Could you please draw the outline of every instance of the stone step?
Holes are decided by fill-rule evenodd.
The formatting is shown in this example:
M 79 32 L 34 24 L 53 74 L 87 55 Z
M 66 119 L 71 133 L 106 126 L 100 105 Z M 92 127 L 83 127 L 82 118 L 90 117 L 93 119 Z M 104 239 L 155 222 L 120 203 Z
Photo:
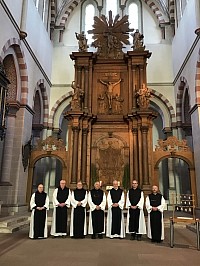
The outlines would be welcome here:
M 0 233 L 12 233 L 20 230 L 24 228 L 29 226 L 30 223 L 28 219 L 26 221 L 20 222 L 12 225 L 8 227 L 1 227 L 0 225 Z
M 0 233 L 11 233 L 19 230 L 29 225 L 30 221 L 29 219 L 30 213 L 26 213 L 13 216 L 9 216 L 0 218 Z

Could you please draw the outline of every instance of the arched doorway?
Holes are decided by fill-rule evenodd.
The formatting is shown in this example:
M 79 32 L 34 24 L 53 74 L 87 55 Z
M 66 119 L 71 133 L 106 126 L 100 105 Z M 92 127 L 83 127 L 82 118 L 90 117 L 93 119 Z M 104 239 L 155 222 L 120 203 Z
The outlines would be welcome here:
M 158 140 L 158 144 L 155 151 L 153 152 L 154 156 L 154 175 L 152 180 L 153 184 L 160 185 L 160 189 L 168 201 L 170 206 L 170 195 L 174 194 L 193 194 L 197 205 L 196 182 L 194 167 L 194 161 L 193 154 L 187 144 L 187 140 L 178 140 L 175 136 L 167 137 L 167 140 Z
M 36 162 L 34 166 L 33 172 L 32 187 L 32 193 L 36 191 L 38 184 L 42 183 L 44 186 L 44 191 L 49 195 L 50 203 L 50 209 L 52 206 L 52 197 L 54 189 L 59 186 L 59 182 L 62 178 L 62 162 L 57 158 L 52 156 L 50 157 L 46 156 L 48 157 L 43 157 Z
M 61 179 L 65 179 L 68 186 L 69 186 L 69 179 L 67 171 L 67 160 L 68 154 L 65 147 L 63 140 L 55 138 L 51 136 L 44 140 L 39 140 L 33 151 L 31 152 L 31 156 L 29 166 L 28 176 L 27 189 L 27 204 L 29 204 L 30 199 L 31 195 L 36 188 L 39 183 L 43 183 L 46 191 L 49 195 L 51 204 L 52 195 L 53 191 L 58 184 Z
M 173 197 L 174 195 L 185 194 L 192 194 L 191 185 L 189 166 L 183 159 L 177 158 L 165 158 L 160 161 L 158 165 L 159 177 L 159 188 L 164 197 L 167 201 L 169 206 L 173 204 Z

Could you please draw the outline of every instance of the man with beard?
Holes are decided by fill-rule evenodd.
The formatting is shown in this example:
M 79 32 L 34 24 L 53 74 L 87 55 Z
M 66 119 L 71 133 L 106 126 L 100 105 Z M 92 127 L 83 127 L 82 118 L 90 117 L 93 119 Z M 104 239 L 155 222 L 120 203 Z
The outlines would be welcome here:
M 70 233 L 70 235 L 71 237 L 76 238 L 85 238 L 86 232 L 87 231 L 86 224 L 86 212 L 87 196 L 87 192 L 83 187 L 83 185 L 81 181 L 78 181 L 77 186 L 77 187 L 73 192 L 72 190 L 71 201 L 72 208 L 71 213 Z
M 30 203 L 30 209 L 32 210 L 30 224 L 29 237 L 33 239 L 42 238 L 47 238 L 47 211 L 49 208 L 49 198 L 47 194 L 43 191 L 44 189 L 43 184 L 39 184 L 36 192 L 32 195 Z
M 66 237 L 67 233 L 67 208 L 71 207 L 70 206 L 70 202 L 71 194 L 69 188 L 66 187 L 66 182 L 65 180 L 61 180 L 60 182 L 60 186 L 54 190 L 53 197 L 53 207 L 54 205 L 53 213 L 51 231 L 51 235 L 55 237 L 59 237 L 60 236 L 64 238 Z
M 118 187 L 118 181 L 114 179 L 113 184 L 113 188 L 109 191 L 107 199 L 108 205 L 107 227 L 107 229 L 106 236 L 111 238 L 123 238 L 125 237 L 124 218 L 123 212 L 124 202 L 124 194 L 123 190 Z
M 138 188 L 138 184 L 137 180 L 133 180 L 132 183 L 132 188 L 130 189 L 129 190 L 127 194 L 126 207 L 128 209 L 127 218 L 126 233 L 132 234 L 131 235 L 131 240 L 135 240 L 136 236 L 138 241 L 142 240 L 141 239 L 141 235 L 146 233 L 146 228 L 144 214 L 143 210 L 144 202 L 144 195 L 140 188 Z
M 104 214 L 106 203 L 106 198 L 105 194 L 100 188 L 100 183 L 98 180 L 94 185 L 94 189 L 93 189 L 89 192 L 88 199 L 88 203 L 90 208 L 89 219 L 89 226 L 88 233 L 92 235 L 91 237 L 92 239 L 96 239 L 96 235 L 98 234 L 98 238 L 102 239 L 105 232 L 105 219 Z
M 164 229 L 163 214 L 165 206 L 165 200 L 163 196 L 159 193 L 158 192 L 158 187 L 154 185 L 152 188 L 152 192 L 146 199 L 146 207 L 148 214 L 148 232 L 147 236 L 151 239 L 152 242 L 155 242 L 160 243 L 164 238 Z

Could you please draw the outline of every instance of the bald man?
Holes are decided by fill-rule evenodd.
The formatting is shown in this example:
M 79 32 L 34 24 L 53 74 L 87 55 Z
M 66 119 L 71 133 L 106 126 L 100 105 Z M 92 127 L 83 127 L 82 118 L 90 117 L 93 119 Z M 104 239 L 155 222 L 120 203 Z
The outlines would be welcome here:
M 54 237 L 61 237 L 65 238 L 67 234 L 67 210 L 70 206 L 71 194 L 70 190 L 66 186 L 66 181 L 61 179 L 59 187 L 54 190 L 53 197 L 53 208 L 54 206 L 53 213 L 51 231 L 51 235 Z
M 115 179 L 113 182 L 113 187 L 109 192 L 107 198 L 108 208 L 107 225 L 107 229 L 106 236 L 111 238 L 124 238 L 125 236 L 124 217 L 123 213 L 124 203 L 124 194 L 123 190 L 119 188 L 117 179 L 116 181 Z
M 91 234 L 91 239 L 96 239 L 97 234 L 98 236 L 98 238 L 101 239 L 103 238 L 103 234 L 105 233 L 105 213 L 104 213 L 106 205 L 106 198 L 105 194 L 102 190 L 100 186 L 100 182 L 99 181 L 95 182 L 94 187 L 89 193 L 88 196 L 88 203 L 90 208 L 89 217 L 89 223 L 88 234 Z
M 146 199 L 146 207 L 148 214 L 148 221 L 147 225 L 148 231 L 147 236 L 152 240 L 150 241 L 155 242 L 160 243 L 164 238 L 164 229 L 163 214 L 165 206 L 165 200 L 163 196 L 157 191 L 159 191 L 157 186 L 155 185 L 153 186 L 152 187 L 152 192 Z

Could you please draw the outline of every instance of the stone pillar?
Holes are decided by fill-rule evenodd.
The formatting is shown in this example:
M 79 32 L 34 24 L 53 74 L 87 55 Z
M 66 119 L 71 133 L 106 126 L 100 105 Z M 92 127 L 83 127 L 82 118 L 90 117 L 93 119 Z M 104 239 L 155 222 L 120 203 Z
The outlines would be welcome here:
M 4 146 L 4 152 L 2 165 L 2 169 L 1 184 L 9 185 L 10 183 L 10 176 L 12 160 L 13 150 L 14 141 L 15 131 L 15 126 L 16 114 L 19 109 L 19 107 L 16 103 L 16 105 L 10 104 L 9 112 L 7 118 L 7 128 Z
M 19 36 L 20 34 L 20 39 L 23 39 L 27 37 L 26 28 L 27 14 L 28 0 L 23 0 L 22 9 L 21 16 L 20 31 Z
M 73 135 L 73 146 L 72 163 L 72 168 L 71 183 L 74 184 L 77 182 L 78 165 L 78 144 L 79 132 L 79 128 L 78 126 L 74 126 L 72 127 Z

